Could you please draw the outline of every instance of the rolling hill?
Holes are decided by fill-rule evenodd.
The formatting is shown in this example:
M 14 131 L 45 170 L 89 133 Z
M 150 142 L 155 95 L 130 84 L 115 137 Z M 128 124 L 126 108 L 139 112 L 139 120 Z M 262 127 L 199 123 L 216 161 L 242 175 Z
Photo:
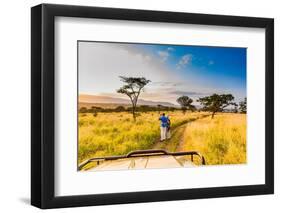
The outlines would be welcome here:
M 117 106 L 121 105 L 127 107 L 128 107 L 132 104 L 131 103 L 129 99 L 117 98 L 115 98 L 107 96 L 101 96 L 84 94 L 80 94 L 79 97 L 79 107 L 86 107 L 88 108 L 92 106 L 97 106 L 109 108 L 114 108 Z M 160 105 L 170 107 L 178 107 L 177 105 L 167 102 L 160 102 L 152 101 L 141 99 L 138 100 L 138 105 L 142 105 L 155 106 Z

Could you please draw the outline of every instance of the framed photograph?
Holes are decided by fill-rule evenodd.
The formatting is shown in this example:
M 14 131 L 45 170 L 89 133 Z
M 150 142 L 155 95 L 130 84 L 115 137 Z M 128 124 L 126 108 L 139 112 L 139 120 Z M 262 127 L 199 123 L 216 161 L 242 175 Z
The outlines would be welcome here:
M 268 194 L 274 193 L 274 20 L 269 18 L 246 17 L 108 8 L 43 4 L 31 8 L 31 84 L 32 94 L 31 187 L 31 204 L 40 208 L 52 208 L 97 205 L 146 202 Z

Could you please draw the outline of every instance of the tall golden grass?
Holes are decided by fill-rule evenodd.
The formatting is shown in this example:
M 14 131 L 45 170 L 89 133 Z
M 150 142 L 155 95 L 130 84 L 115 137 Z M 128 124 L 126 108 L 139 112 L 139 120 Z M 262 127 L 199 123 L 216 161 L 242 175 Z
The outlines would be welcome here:
M 92 157 L 99 157 L 117 155 L 124 155 L 131 151 L 135 150 L 157 148 L 162 148 L 168 151 L 199 151 L 205 158 L 208 165 L 229 164 L 239 164 L 246 163 L 246 114 L 241 114 L 221 113 L 216 115 L 212 120 L 210 116 L 203 117 L 210 113 L 196 112 L 183 114 L 181 111 L 169 112 L 172 123 L 172 129 L 176 129 L 180 130 L 169 140 L 164 143 L 159 143 L 159 116 L 158 112 L 149 112 L 139 114 L 136 122 L 134 122 L 131 113 L 124 112 L 100 113 L 96 116 L 89 113 L 79 113 L 79 130 L 78 159 L 79 163 Z
M 139 114 L 135 123 L 131 113 L 123 112 L 114 112 L 112 113 L 98 113 L 97 117 L 89 113 L 79 113 L 79 130 L 78 159 L 79 163 L 91 157 L 97 157 L 117 155 L 122 155 L 134 150 L 147 149 L 151 149 L 158 140 L 160 133 L 159 115 L 158 112 L 148 112 Z M 207 113 L 188 113 L 184 114 L 180 111 L 173 112 L 167 112 L 171 118 L 172 124 L 172 129 L 189 121 L 192 121 Z
M 238 114 L 223 113 L 216 115 L 213 120 L 209 117 L 198 120 L 187 125 L 184 135 L 184 140 L 183 149 L 188 150 L 195 150 L 200 152 L 206 159 L 208 165 L 229 164 L 241 164 L 246 163 L 246 114 Z

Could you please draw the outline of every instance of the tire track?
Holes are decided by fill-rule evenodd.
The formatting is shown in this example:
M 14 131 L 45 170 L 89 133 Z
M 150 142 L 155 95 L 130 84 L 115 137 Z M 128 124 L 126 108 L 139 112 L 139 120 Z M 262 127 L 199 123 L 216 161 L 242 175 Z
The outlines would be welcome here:
M 185 122 L 181 125 L 171 129 L 171 138 L 162 142 L 160 141 L 160 137 L 155 140 L 155 144 L 153 145 L 152 149 L 163 149 L 170 152 L 183 151 L 184 137 L 184 133 L 188 125 L 189 124 L 200 119 L 210 116 L 211 115 L 202 115 L 202 116 L 192 119 L 190 119 Z

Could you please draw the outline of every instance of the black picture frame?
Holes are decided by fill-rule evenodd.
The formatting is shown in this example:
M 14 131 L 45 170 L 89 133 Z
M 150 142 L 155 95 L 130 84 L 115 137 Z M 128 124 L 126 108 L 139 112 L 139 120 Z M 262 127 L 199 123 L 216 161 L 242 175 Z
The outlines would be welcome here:
M 74 6 L 46 4 L 42 4 L 31 8 L 31 204 L 42 209 L 50 208 L 69 207 L 114 204 L 148 202 L 176 200 L 204 198 L 210 198 L 266 194 L 270 194 L 274 193 L 274 20 L 270 18 L 264 18 L 231 16 L 185 13 L 141 10 L 119 9 L 96 7 Z M 54 61 L 54 21 L 57 16 L 71 17 L 90 18 L 155 22 L 209 25 L 246 27 L 255 28 L 264 28 L 266 33 L 265 64 L 266 113 L 265 144 L 265 184 L 259 185 L 233 186 L 207 188 L 154 191 L 121 193 L 65 196 L 56 197 L 54 194 L 55 184 L 54 158 L 55 120 L 55 89 L 54 80 L 55 76 Z

